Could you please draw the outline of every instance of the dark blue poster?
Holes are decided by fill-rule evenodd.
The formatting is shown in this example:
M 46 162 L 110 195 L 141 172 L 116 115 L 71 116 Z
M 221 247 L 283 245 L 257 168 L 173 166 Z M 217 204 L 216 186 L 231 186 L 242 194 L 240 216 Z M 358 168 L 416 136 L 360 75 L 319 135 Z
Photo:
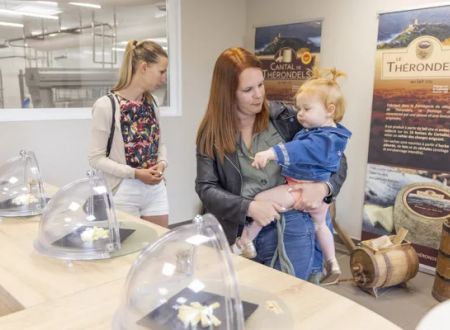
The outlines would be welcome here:
M 313 21 L 309 22 L 289 24 L 256 28 L 255 39 L 255 53 L 262 62 L 263 66 L 265 80 L 266 94 L 269 100 L 276 100 L 291 103 L 296 92 L 303 82 L 310 77 L 313 67 L 319 63 L 321 36 L 321 21 Z

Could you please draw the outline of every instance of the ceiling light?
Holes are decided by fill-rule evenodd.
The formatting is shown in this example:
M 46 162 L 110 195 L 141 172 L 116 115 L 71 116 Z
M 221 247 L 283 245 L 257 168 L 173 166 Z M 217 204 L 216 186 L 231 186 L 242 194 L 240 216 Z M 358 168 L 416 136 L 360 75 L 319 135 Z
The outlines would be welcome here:
M 21 14 L 16 11 L 12 10 L 4 9 L 0 9 L 0 14 L 10 15 L 17 16 L 21 16 Z
M 18 16 L 25 16 L 41 18 L 48 19 L 58 20 L 58 18 L 57 16 L 41 14 L 37 13 L 27 12 L 16 10 L 0 9 L 0 14 L 4 14 Z
M 21 15 L 31 17 L 41 18 L 46 19 L 58 20 L 59 19 L 58 16 L 42 14 L 27 12 L 18 11 L 20 12 L 17 12 Z
M 36 3 L 47 5 L 56 6 L 58 5 L 58 3 L 53 1 L 36 1 Z
M 13 27 L 23 28 L 24 25 L 19 23 L 15 23 L 0 21 L 0 26 L 4 26 Z
M 72 5 L 76 6 L 92 8 L 97 9 L 101 9 L 101 5 L 89 3 L 75 2 L 69 2 L 70 5 Z
M 27 13 L 37 15 L 53 16 L 61 13 L 61 9 L 60 11 L 57 7 L 50 5 L 38 4 L 30 2 L 21 4 L 8 9 L 10 9 L 20 13 Z

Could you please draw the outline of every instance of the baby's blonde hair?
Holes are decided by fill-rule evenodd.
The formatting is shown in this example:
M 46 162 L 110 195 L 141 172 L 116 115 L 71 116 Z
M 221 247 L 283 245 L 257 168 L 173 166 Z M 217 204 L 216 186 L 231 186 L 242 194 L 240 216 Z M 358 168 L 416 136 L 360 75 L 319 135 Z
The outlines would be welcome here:
M 329 69 L 324 68 L 322 69 L 315 67 L 313 69 L 311 78 L 304 83 L 299 89 L 295 95 L 295 101 L 300 94 L 309 95 L 319 95 L 320 100 L 324 103 L 326 107 L 332 104 L 335 106 L 334 118 L 332 119 L 337 123 L 342 120 L 345 110 L 345 101 L 340 87 L 336 80 L 336 79 L 345 75 L 346 74 L 333 68 Z

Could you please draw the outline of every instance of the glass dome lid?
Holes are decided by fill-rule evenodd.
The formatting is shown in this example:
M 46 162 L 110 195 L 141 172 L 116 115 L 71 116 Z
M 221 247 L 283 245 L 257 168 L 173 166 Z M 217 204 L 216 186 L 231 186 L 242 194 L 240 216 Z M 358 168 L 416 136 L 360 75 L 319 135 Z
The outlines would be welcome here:
M 177 227 L 143 250 L 134 263 L 127 277 L 124 293 L 119 307 L 115 314 L 112 328 L 119 329 L 226 329 L 235 330 L 244 329 L 244 310 L 240 298 L 230 254 L 230 249 L 222 229 L 215 217 L 208 214 L 203 216 L 197 216 L 191 224 Z
M 63 259 L 76 260 L 85 260 L 111 258 L 111 253 L 121 248 L 118 222 L 117 222 L 112 199 L 112 195 L 102 175 L 92 170 L 87 172 L 87 177 L 73 182 L 61 188 L 51 199 L 43 212 L 39 226 L 38 236 L 34 243 L 35 250 L 43 254 Z
M 0 166 L 0 216 L 29 216 L 41 214 L 45 206 L 46 202 L 41 176 L 36 158 L 33 152 L 21 150 L 18 156 L 10 159 Z

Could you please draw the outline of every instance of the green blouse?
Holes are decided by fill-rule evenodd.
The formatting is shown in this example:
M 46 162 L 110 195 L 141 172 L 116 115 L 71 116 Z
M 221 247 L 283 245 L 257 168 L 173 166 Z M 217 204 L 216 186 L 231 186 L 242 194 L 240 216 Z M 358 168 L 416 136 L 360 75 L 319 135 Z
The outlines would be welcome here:
M 281 167 L 271 160 L 264 169 L 259 170 L 251 166 L 255 152 L 263 151 L 279 143 L 283 143 L 284 141 L 271 122 L 267 129 L 255 135 L 252 139 L 251 150 L 247 148 L 241 137 L 238 141 L 237 152 L 240 165 L 243 182 L 241 196 L 249 199 L 253 199 L 255 195 L 260 192 L 285 183 L 285 179 L 281 174 Z

